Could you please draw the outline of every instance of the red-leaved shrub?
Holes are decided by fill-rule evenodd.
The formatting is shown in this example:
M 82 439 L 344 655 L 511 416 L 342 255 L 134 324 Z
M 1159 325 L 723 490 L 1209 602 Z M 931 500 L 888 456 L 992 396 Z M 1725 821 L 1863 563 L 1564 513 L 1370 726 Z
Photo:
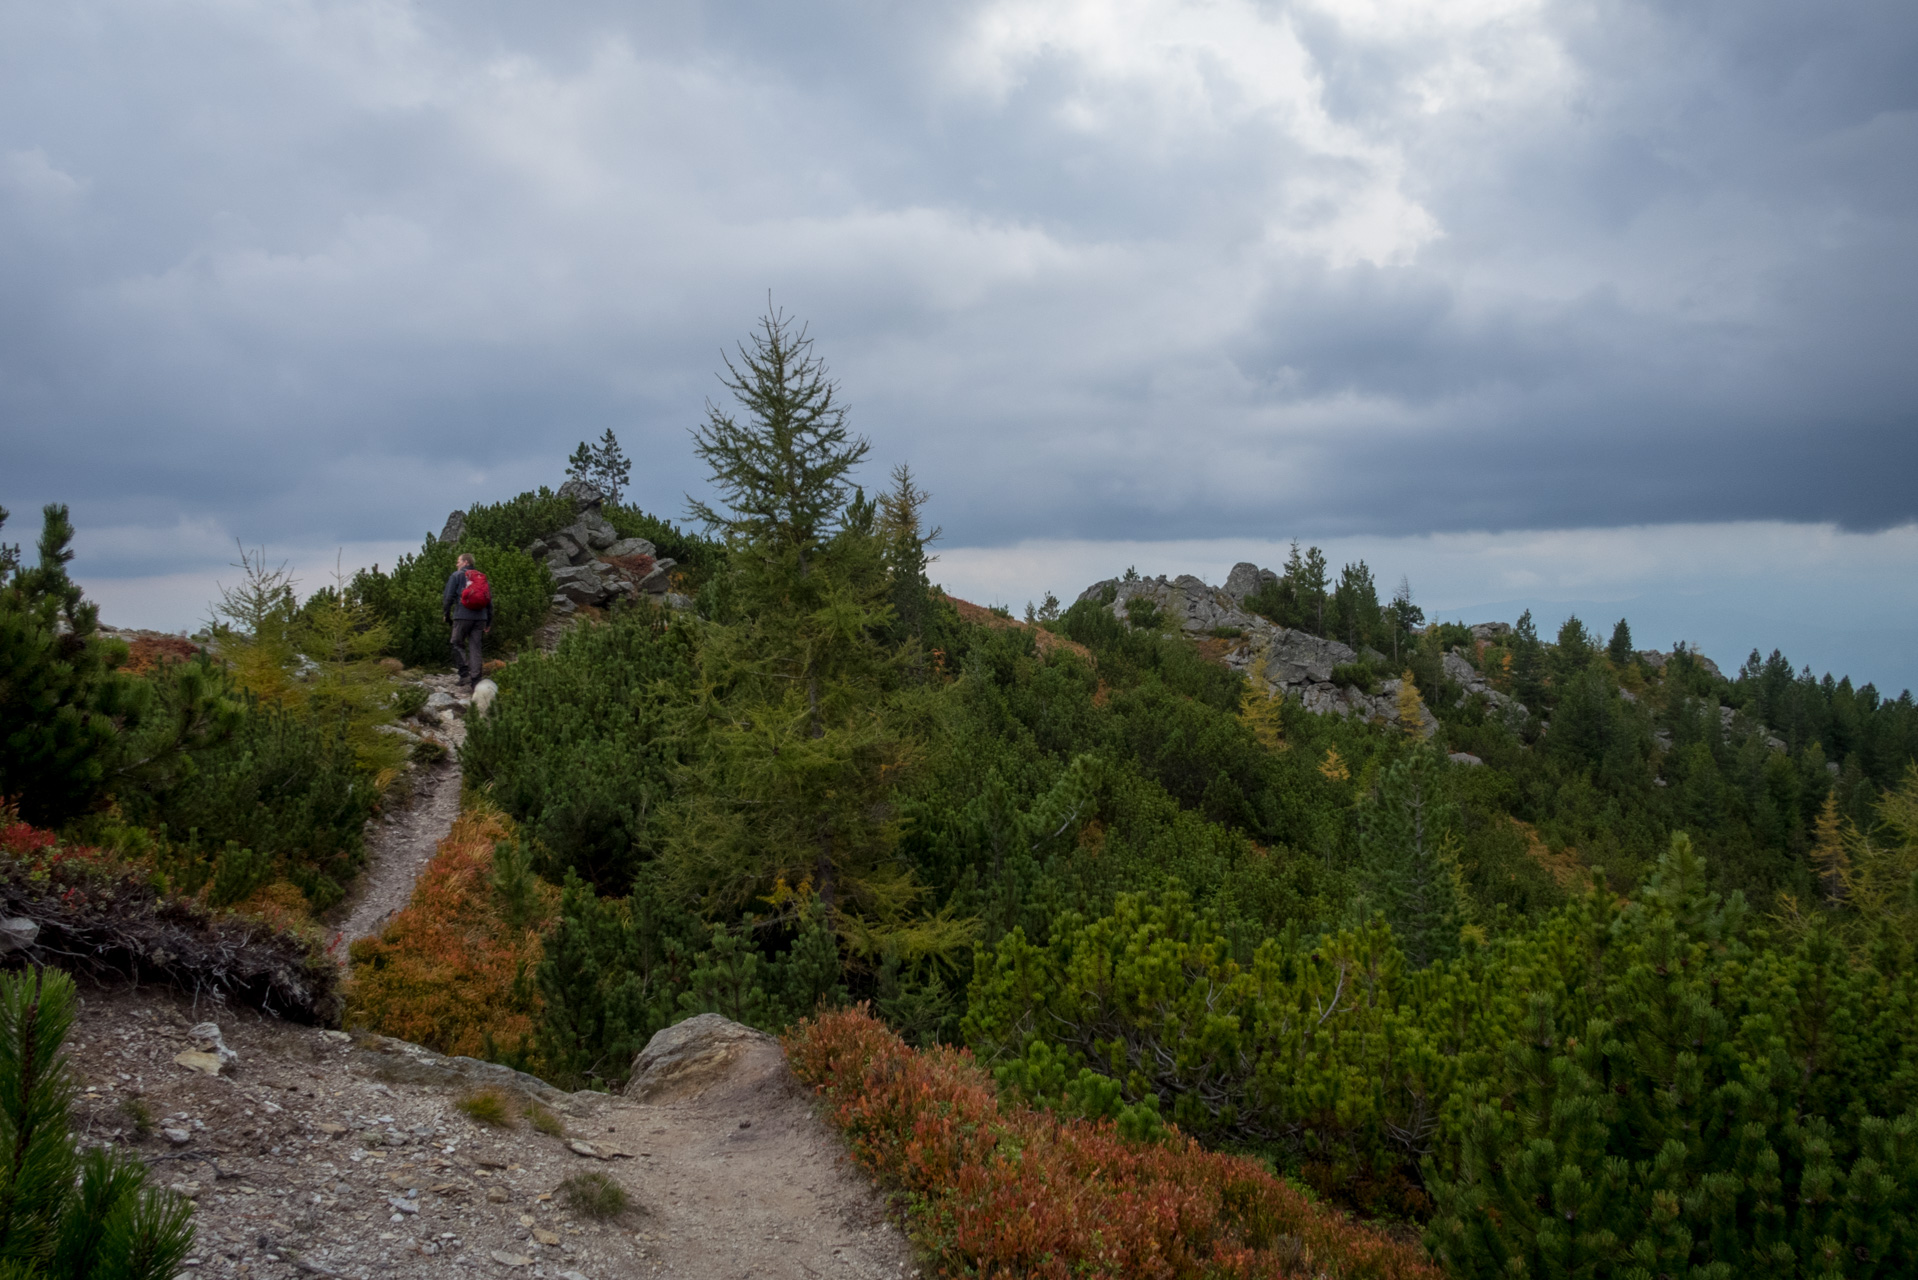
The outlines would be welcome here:
M 1176 1130 L 1160 1145 L 1124 1139 L 1110 1121 L 1061 1120 L 1052 1114 L 999 1100 L 993 1082 L 965 1050 L 913 1050 L 862 1008 L 800 1023 L 785 1040 L 793 1070 L 825 1097 L 827 1118 L 846 1135 L 855 1158 L 902 1193 L 913 1236 L 946 1275 L 990 1277 L 1335 1277 L 1344 1280 L 1437 1280 L 1441 1273 L 1420 1252 L 1322 1208 L 1248 1158 L 1210 1153 Z
M 558 893 L 543 892 L 540 916 L 527 927 L 513 928 L 501 916 L 491 884 L 494 844 L 509 837 L 508 823 L 496 812 L 467 812 L 457 820 L 417 880 L 409 903 L 376 935 L 352 943 L 353 971 L 347 994 L 347 1022 L 453 1055 L 488 1057 L 524 1050 L 538 1021 L 540 1003 L 530 977 L 540 958 L 540 934 Z

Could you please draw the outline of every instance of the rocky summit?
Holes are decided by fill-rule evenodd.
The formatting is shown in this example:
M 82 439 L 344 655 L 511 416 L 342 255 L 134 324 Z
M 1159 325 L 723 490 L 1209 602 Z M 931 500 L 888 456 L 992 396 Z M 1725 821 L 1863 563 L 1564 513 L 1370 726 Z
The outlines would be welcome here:
M 1087 588 L 1078 600 L 1104 602 L 1120 620 L 1131 618 L 1131 601 L 1148 600 L 1165 622 L 1192 636 L 1208 636 L 1227 642 L 1223 660 L 1271 694 L 1295 698 L 1314 713 L 1356 716 L 1371 721 L 1391 721 L 1397 717 L 1401 678 L 1385 679 L 1371 689 L 1348 679 L 1342 670 L 1364 660 L 1373 668 L 1390 670 L 1390 658 L 1369 649 L 1363 653 L 1347 645 L 1297 629 L 1281 627 L 1245 608 L 1244 599 L 1279 579 L 1277 573 L 1246 561 L 1234 566 L 1223 587 L 1212 587 L 1196 576 L 1106 579 Z M 1484 684 L 1474 675 L 1472 693 L 1485 697 L 1495 710 L 1522 718 L 1525 709 Z M 1421 706 L 1421 735 L 1428 738 L 1437 731 L 1438 721 Z

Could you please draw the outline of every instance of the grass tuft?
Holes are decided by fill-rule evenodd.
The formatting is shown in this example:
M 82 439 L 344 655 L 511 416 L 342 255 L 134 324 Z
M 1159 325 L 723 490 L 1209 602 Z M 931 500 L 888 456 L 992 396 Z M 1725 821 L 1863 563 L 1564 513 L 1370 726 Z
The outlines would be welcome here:
M 555 1137 L 562 1137 L 566 1134 L 563 1123 L 555 1113 L 536 1102 L 529 1102 L 523 1113 L 537 1131 Z
M 151 1136 L 155 1130 L 156 1124 L 150 1109 L 142 1099 L 135 1097 L 125 1097 L 120 1104 L 120 1110 L 131 1124 L 137 1137 L 143 1139 Z
M 574 1174 L 561 1182 L 558 1189 L 561 1196 L 570 1208 L 585 1217 L 597 1219 L 613 1218 L 628 1207 L 628 1197 L 623 1187 L 606 1174 L 598 1172 Z
M 493 1088 L 483 1088 L 466 1093 L 457 1100 L 455 1104 L 460 1111 L 479 1124 L 500 1128 L 511 1127 L 511 1113 L 508 1099 L 500 1090 Z

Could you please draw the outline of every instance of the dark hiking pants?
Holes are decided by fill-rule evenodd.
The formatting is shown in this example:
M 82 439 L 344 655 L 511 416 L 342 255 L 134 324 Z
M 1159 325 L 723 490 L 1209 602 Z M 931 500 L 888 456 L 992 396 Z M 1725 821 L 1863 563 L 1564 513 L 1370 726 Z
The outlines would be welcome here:
M 477 683 L 483 674 L 482 641 L 485 625 L 482 619 L 462 619 L 452 622 L 451 648 L 461 681 L 469 685 Z

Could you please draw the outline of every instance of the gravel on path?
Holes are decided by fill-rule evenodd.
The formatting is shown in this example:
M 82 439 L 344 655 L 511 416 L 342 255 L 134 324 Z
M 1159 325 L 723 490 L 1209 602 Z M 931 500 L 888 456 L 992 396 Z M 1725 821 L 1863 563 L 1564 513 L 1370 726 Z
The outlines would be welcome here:
M 909 1280 L 920 1273 L 905 1238 L 885 1217 L 883 1200 L 849 1160 L 790 1073 L 762 1071 L 699 1097 L 658 1104 L 593 1093 L 567 1094 L 490 1064 L 443 1058 L 397 1040 L 297 1026 L 159 989 L 86 987 L 67 1048 L 82 1095 L 73 1114 L 81 1142 L 135 1149 L 153 1168 L 155 1183 L 195 1200 L 198 1241 L 182 1274 L 191 1280 L 326 1277 L 342 1280 L 417 1280 L 449 1276 L 533 1280 L 612 1280 L 623 1277 Z M 604 1173 L 625 1189 L 630 1205 L 610 1218 L 596 1219 L 571 1207 L 562 1183 L 581 1173 Z M 174 1061 L 199 1046 L 193 1027 L 211 1019 L 238 1058 L 213 1077 Z M 456 1105 L 467 1090 L 497 1080 L 512 1100 L 506 1127 L 479 1125 Z M 535 1101 L 548 1108 L 544 1133 L 522 1114 Z

